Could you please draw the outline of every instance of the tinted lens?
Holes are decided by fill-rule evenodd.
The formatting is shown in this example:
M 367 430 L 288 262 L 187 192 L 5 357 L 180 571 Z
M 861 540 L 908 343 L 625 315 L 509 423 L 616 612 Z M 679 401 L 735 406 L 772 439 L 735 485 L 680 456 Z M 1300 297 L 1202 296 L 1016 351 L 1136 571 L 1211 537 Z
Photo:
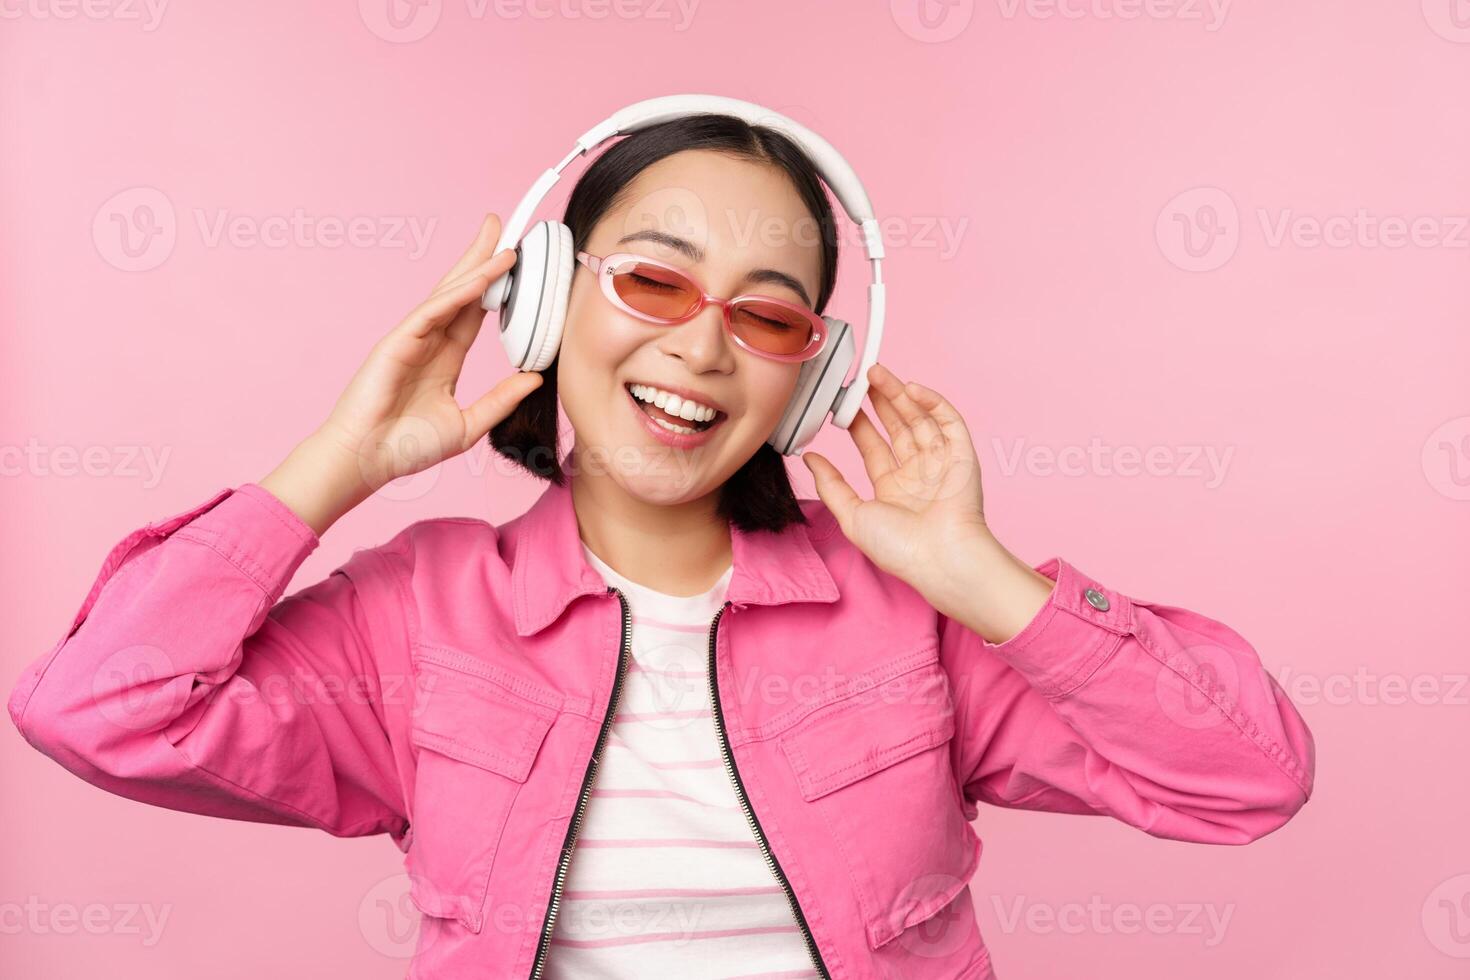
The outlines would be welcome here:
M 619 296 L 629 307 L 651 316 L 674 319 L 686 315 L 701 298 L 699 291 L 686 279 L 675 272 L 646 263 L 626 262 L 616 269 L 612 277 L 613 286 Z
M 745 300 L 734 305 L 730 310 L 731 320 L 735 333 L 750 346 L 769 353 L 782 354 L 795 354 L 805 349 L 811 340 L 813 329 L 810 321 L 795 310 L 759 300 Z

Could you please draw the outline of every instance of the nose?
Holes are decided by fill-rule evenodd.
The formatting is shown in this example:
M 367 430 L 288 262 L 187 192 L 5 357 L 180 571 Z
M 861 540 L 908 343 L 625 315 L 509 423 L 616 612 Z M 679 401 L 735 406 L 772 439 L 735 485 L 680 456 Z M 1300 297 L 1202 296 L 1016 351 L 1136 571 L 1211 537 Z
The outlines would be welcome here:
M 681 359 L 692 373 L 718 372 L 727 373 L 733 369 L 735 353 L 724 328 L 723 309 L 717 303 L 711 303 L 689 320 L 666 329 L 658 344 L 662 353 Z

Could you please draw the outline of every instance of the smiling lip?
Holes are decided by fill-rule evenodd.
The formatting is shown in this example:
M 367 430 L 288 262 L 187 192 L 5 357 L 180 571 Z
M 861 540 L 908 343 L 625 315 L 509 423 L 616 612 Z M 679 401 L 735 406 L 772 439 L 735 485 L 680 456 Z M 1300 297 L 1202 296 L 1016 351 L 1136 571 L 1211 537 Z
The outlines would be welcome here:
M 691 401 L 714 409 L 721 415 L 728 415 L 721 404 L 701 393 L 686 388 L 635 379 L 625 383 L 625 388 L 629 385 L 637 384 L 659 389 L 678 396 L 682 400 Z
M 707 428 L 686 434 L 673 432 L 660 426 L 643 408 L 642 403 L 625 389 L 626 399 L 642 426 L 655 439 L 671 448 L 690 449 L 700 446 L 709 441 L 713 434 L 728 416 L 721 411 Z M 677 389 L 664 389 L 677 393 Z

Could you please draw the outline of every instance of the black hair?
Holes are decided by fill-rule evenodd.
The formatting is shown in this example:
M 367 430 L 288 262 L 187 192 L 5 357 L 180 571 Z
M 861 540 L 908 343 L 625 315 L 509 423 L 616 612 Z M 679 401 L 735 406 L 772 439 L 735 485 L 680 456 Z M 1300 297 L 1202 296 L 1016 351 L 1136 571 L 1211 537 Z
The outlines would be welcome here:
M 780 132 L 725 114 L 704 113 L 678 118 L 637 131 L 619 140 L 589 165 L 571 192 L 562 221 L 571 229 L 576 250 L 584 248 L 596 223 L 619 203 L 629 184 L 646 168 L 664 158 L 686 150 L 708 150 L 775 166 L 788 176 L 815 222 L 822 244 L 821 279 L 812 309 L 821 315 L 833 292 L 837 272 L 838 244 L 833 212 L 816 166 L 801 147 Z M 790 523 L 807 524 L 786 470 L 783 455 L 766 442 L 726 480 L 719 493 L 718 514 L 744 531 L 769 530 L 778 533 Z M 544 380 L 503 420 L 491 429 L 488 438 L 493 449 L 534 475 L 563 486 L 567 480 L 558 453 L 557 358 L 541 372 Z

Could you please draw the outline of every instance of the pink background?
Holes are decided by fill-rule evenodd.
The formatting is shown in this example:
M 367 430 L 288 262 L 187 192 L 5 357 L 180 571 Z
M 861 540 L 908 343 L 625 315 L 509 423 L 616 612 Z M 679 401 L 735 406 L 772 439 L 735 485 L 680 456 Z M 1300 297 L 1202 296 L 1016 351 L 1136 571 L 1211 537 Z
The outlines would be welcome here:
M 1470 967 L 1470 722 L 1464 622 L 1470 482 L 1469 184 L 1470 11 L 1452 0 L 1282 3 L 1131 0 L 845 3 L 837 19 L 811 5 L 704 0 L 689 16 L 668 0 L 399 3 L 400 28 L 377 2 L 166 5 L 157 21 L 139 1 L 17 0 L 0 8 L 0 312 L 4 325 L 0 591 L 9 598 L 0 673 L 5 685 L 62 635 L 111 545 L 129 531 L 266 473 L 323 417 L 361 358 L 457 257 L 486 209 L 506 216 L 526 187 L 590 125 L 635 99 L 689 90 L 734 95 L 781 110 L 828 137 L 857 167 L 889 232 L 889 367 L 945 392 L 964 412 L 986 465 L 987 510 L 1011 549 L 1034 563 L 1058 553 L 1122 591 L 1216 615 L 1249 637 L 1311 724 L 1319 749 L 1316 796 L 1287 827 L 1244 849 L 1159 841 L 1114 821 L 981 808 L 985 855 L 973 888 L 1000 977 L 1461 978 Z M 94 790 L 29 748 L 8 723 L 0 732 L 0 973 L 8 977 L 402 977 L 411 918 L 378 922 L 376 898 L 395 894 L 401 856 L 386 838 L 354 840 L 157 810 Z M 493 461 L 481 447 L 412 485 L 373 499 L 335 526 L 292 584 L 299 588 L 417 517 L 465 513 L 500 522 L 524 510 L 541 486 Z M 211 238 L 220 215 L 249 227 L 298 211 L 314 219 L 368 218 L 365 240 L 337 246 L 299 232 L 276 244 Z M 479 345 L 461 386 L 467 399 L 509 370 L 499 346 Z M 835 311 L 861 321 L 862 265 L 849 247 Z M 829 427 L 814 443 L 866 491 L 848 436 Z M 116 220 L 149 218 L 162 233 L 131 255 Z M 420 250 L 389 232 L 399 218 L 433 229 Z M 1152 456 L 1151 472 L 1136 472 L 1124 446 Z M 815 496 L 806 468 L 792 464 L 799 494 Z M 569 179 L 540 214 L 559 215 Z

